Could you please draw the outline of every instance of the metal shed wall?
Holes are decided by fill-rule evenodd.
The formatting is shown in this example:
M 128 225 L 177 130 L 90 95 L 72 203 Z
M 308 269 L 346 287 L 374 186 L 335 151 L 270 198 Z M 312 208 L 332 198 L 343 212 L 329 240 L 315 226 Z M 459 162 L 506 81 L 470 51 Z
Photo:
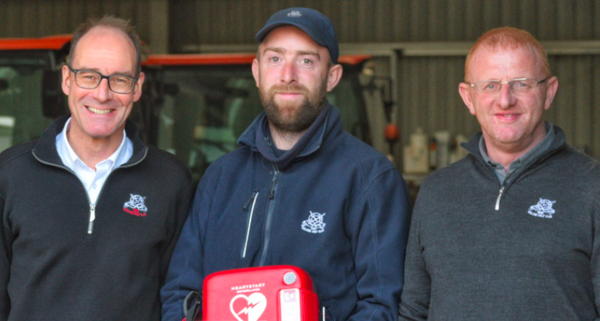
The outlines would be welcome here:
M 31 37 L 72 32 L 75 27 L 89 17 L 109 13 L 131 19 L 143 38 L 150 44 L 154 52 L 177 52 L 187 44 L 251 44 L 255 33 L 274 11 L 291 6 L 302 6 L 315 8 L 331 18 L 337 30 L 339 41 L 345 43 L 457 41 L 472 41 L 491 28 L 506 25 L 526 29 L 541 41 L 564 40 L 600 40 L 600 0 L 511 0 L 495 1 L 473 0 L 214 0 L 27 0 L 0 0 L 0 37 Z M 447 130 L 470 136 L 479 126 L 463 105 L 457 91 L 458 82 L 462 79 L 463 57 L 404 57 L 400 56 L 398 72 L 398 123 L 403 133 L 403 145 L 418 124 L 428 131 Z M 551 65 L 560 82 L 560 88 L 555 102 L 548 114 L 548 119 L 564 128 L 570 142 L 580 148 L 587 148 L 590 154 L 600 160 L 600 55 L 579 56 L 551 56 Z
M 171 50 L 179 50 L 188 44 L 232 44 L 253 43 L 253 37 L 274 11 L 293 6 L 302 6 L 315 8 L 331 18 L 335 26 L 339 41 L 345 43 L 457 41 L 474 41 L 487 30 L 501 26 L 511 26 L 527 30 L 541 41 L 566 40 L 600 40 L 600 19 L 600 0 L 507 0 L 499 1 L 465 0 L 349 0 L 324 1 L 304 0 L 299 1 L 285 0 L 258 1 L 250 0 L 179 0 L 171 2 Z M 398 70 L 398 114 L 397 121 L 402 133 L 402 144 L 408 143 L 408 136 L 419 125 L 430 134 L 438 130 L 448 130 L 453 135 L 461 133 L 468 138 L 480 128 L 463 104 L 458 93 L 458 84 L 463 78 L 464 57 L 401 57 Z M 597 125 L 600 120 L 600 56 L 550 56 L 551 68 L 560 81 L 560 90 L 553 105 L 546 118 L 564 129 L 571 144 L 586 151 L 600 160 L 600 130 Z
M 187 44 L 200 43 L 220 44 L 239 43 L 252 43 L 254 35 L 274 11 L 293 6 L 302 6 L 314 8 L 329 16 L 333 22 L 340 42 L 394 42 L 417 41 L 474 41 L 484 32 L 492 28 L 505 25 L 526 29 L 540 40 L 587 40 L 600 38 L 600 24 L 594 23 L 600 15 L 600 0 L 509 0 L 495 1 L 473 0 L 286 0 L 175 0 L 170 2 L 171 18 L 171 35 L 177 35 L 177 39 L 171 37 L 173 50 Z
M 141 38 L 150 46 L 154 45 L 153 52 L 168 52 L 168 5 L 167 0 L 89 0 L 85 1 L 73 0 L 0 0 L 0 38 L 9 37 L 39 37 L 58 34 L 70 34 L 82 23 L 93 17 L 98 17 L 109 14 L 130 20 L 139 33 Z

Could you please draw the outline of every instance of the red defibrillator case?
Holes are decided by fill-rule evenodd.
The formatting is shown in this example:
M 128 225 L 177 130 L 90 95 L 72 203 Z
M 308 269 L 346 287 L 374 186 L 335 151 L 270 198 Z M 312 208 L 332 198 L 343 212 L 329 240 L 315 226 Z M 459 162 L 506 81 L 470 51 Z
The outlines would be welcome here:
M 209 275 L 205 278 L 203 288 L 203 321 L 319 321 L 319 303 L 310 277 L 307 272 L 297 267 L 281 265 L 239 269 L 217 272 Z

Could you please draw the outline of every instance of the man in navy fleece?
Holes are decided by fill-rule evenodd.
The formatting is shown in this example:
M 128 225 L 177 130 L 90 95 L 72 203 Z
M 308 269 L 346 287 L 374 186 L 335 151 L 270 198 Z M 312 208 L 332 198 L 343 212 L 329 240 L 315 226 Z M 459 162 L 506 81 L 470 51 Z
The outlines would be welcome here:
M 381 154 L 343 130 L 338 108 L 327 101 L 327 93 L 336 86 L 342 75 L 342 67 L 338 63 L 338 45 L 331 21 L 319 12 L 305 8 L 290 8 L 275 13 L 255 37 L 260 46 L 252 68 L 264 109 L 239 139 L 240 148 L 224 156 L 211 165 L 200 182 L 191 211 L 175 251 L 161 295 L 163 302 L 163 320 L 181 321 L 184 316 L 183 300 L 191 292 L 201 289 L 205 277 L 211 273 L 234 268 L 285 264 L 301 267 L 310 274 L 315 284 L 321 305 L 325 307 L 328 320 L 344 321 L 397 320 L 399 299 L 403 281 L 403 263 L 410 208 L 406 185 L 396 168 Z

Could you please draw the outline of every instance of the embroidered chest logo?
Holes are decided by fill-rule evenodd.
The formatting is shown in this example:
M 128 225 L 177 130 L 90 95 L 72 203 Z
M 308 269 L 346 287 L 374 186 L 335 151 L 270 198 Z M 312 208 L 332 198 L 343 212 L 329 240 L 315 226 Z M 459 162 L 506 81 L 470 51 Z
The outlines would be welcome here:
M 555 212 L 555 211 L 552 207 L 552 205 L 557 202 L 545 199 L 540 198 L 539 202 L 535 205 L 534 205 L 529 208 L 528 213 L 533 216 L 544 218 L 552 218 L 552 216 Z
M 135 216 L 139 216 L 143 217 L 147 215 L 147 210 L 148 210 L 143 201 L 147 198 L 140 195 L 138 195 L 130 194 L 131 198 L 129 201 L 124 203 L 123 208 L 125 212 Z
M 301 225 L 302 230 L 303 230 L 310 233 L 323 233 L 326 225 L 327 224 L 323 222 L 323 217 L 324 217 L 326 213 L 321 214 L 321 213 L 309 211 L 310 213 L 308 219 L 303 221 Z

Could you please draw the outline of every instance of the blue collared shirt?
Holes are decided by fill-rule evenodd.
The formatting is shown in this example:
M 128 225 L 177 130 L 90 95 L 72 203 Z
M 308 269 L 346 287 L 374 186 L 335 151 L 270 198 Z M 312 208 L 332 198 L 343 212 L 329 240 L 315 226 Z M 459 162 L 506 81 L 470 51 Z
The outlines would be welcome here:
M 67 136 L 67 132 L 70 127 L 71 118 L 68 119 L 61 133 L 56 136 L 56 147 L 63 164 L 73 171 L 83 184 L 89 197 L 90 204 L 96 204 L 97 199 L 102 188 L 109 174 L 116 168 L 125 163 L 131 158 L 133 151 L 133 145 L 130 139 L 126 135 L 125 130 L 123 130 L 123 139 L 117 150 L 106 159 L 96 164 L 96 169 L 91 168 L 86 165 L 73 150 L 68 141 Z

